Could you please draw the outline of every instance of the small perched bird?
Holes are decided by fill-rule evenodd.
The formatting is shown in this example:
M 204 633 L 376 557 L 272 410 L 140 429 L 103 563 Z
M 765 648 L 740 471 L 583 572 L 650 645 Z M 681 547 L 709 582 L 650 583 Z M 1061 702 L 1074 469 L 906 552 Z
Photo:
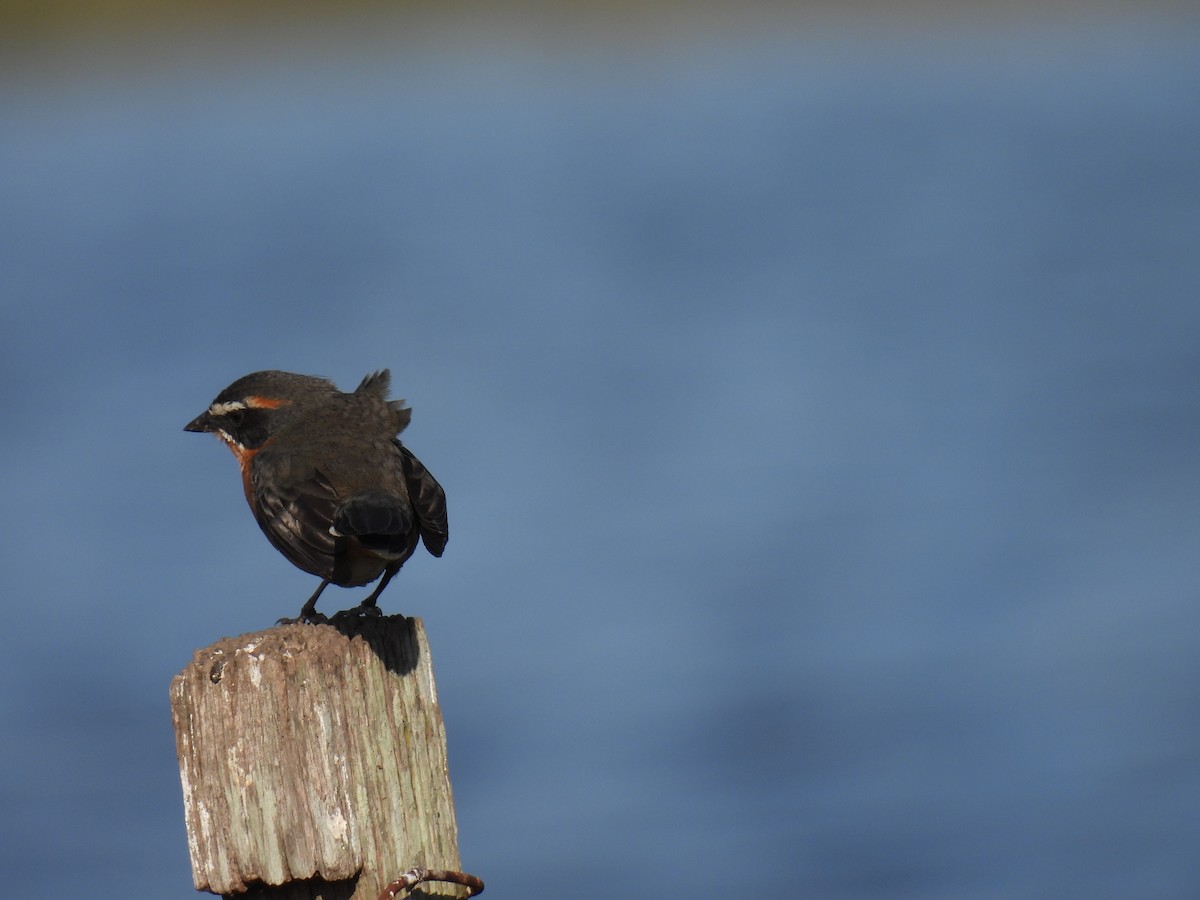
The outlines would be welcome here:
M 445 492 L 426 468 L 397 438 L 412 418 L 402 401 L 387 401 L 391 374 L 386 369 L 367 376 L 352 393 L 341 392 L 327 379 L 278 371 L 261 371 L 244 376 L 222 391 L 204 412 L 185 426 L 184 431 L 213 433 L 228 445 L 240 464 L 245 495 L 259 526 L 276 549 L 299 568 L 323 580 L 295 619 L 280 622 L 322 622 L 327 618 L 315 610 L 316 602 L 329 583 L 350 587 L 366 585 L 383 576 L 375 590 L 350 613 L 378 615 L 377 598 L 422 540 L 429 553 L 440 558 L 448 539 Z

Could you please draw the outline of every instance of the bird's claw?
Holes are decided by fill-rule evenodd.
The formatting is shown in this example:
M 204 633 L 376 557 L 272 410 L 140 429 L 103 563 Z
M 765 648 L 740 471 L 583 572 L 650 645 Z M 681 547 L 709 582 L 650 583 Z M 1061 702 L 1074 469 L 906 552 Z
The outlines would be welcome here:
M 330 621 L 328 617 L 322 613 L 314 612 L 307 614 L 303 613 L 296 617 L 284 617 L 277 620 L 275 625 L 308 624 L 326 624 Z
M 331 620 L 333 622 L 344 621 L 352 619 L 382 617 L 382 612 L 376 604 L 359 603 L 361 604 L 346 610 L 340 611 L 333 616 Z

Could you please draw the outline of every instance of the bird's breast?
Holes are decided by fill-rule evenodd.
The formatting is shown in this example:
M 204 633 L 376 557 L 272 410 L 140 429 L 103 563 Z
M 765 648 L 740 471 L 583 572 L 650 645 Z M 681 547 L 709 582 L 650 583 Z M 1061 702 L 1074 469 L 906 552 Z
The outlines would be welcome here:
M 251 450 L 232 443 L 231 448 L 238 460 L 242 476 L 242 480 L 245 497 L 253 512 L 256 508 L 252 479 L 254 458 L 261 448 Z

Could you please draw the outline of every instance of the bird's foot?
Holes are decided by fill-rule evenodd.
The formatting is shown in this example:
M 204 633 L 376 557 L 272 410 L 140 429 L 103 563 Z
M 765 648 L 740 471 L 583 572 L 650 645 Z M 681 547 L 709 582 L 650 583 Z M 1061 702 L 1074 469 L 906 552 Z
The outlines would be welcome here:
M 331 620 L 327 616 L 315 610 L 307 614 L 303 612 L 296 617 L 284 617 L 277 620 L 275 625 L 306 624 L 326 624 Z
M 373 601 L 365 601 L 349 609 L 338 612 L 332 617 L 331 621 L 335 623 L 341 621 L 364 618 L 378 617 L 382 616 L 382 612 Z
M 282 618 L 277 621 L 276 625 L 301 624 L 325 624 L 330 621 L 325 615 L 316 611 L 315 606 L 316 602 L 330 582 L 327 580 L 323 580 L 311 597 L 306 601 L 296 618 Z
M 331 620 L 322 613 L 315 613 L 310 616 L 282 617 L 276 621 L 275 625 L 307 624 L 326 624 Z

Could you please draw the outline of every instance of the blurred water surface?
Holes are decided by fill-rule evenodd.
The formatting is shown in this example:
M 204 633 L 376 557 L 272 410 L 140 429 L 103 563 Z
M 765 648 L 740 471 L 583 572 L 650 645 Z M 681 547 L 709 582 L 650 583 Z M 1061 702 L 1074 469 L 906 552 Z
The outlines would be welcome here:
M 856 30 L 764 21 L 659 44 L 490 34 L 487 22 L 414 34 L 400 25 L 289 42 L 211 36 L 153 64 L 10 68 L 0 83 L 0 378 L 7 625 L 0 636 L 0 860 L 13 896 L 192 897 L 166 688 L 195 648 L 291 614 L 312 589 L 257 533 L 225 451 L 179 429 L 234 377 L 268 366 L 327 375 L 346 387 L 383 365 L 416 410 L 406 441 L 448 488 L 453 536 L 444 559 L 415 558 L 384 597 L 384 608 L 425 617 L 449 734 L 464 862 L 498 896 L 670 896 L 1186 898 L 1200 890 L 1200 727 L 1197 723 L 1200 354 L 1200 21 L 1064 18 L 1033 26 Z

